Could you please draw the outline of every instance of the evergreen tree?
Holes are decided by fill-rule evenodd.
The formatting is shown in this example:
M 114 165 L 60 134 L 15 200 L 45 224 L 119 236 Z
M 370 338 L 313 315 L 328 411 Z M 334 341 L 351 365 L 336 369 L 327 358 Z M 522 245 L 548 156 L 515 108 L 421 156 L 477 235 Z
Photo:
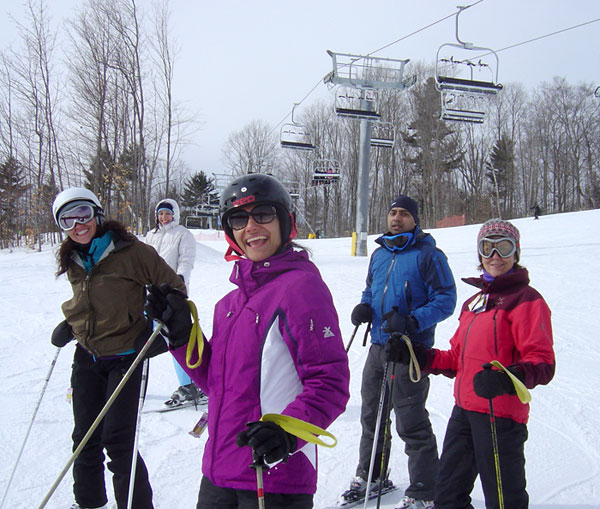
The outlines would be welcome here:
M 440 120 L 440 96 L 435 87 L 433 78 L 428 78 L 425 82 L 411 89 L 413 117 L 408 125 L 408 129 L 402 132 L 403 140 L 409 149 L 404 159 L 413 166 L 413 173 L 414 190 L 404 191 L 419 202 L 421 211 L 420 216 L 422 225 L 427 227 L 435 224 L 435 219 L 441 219 L 448 212 L 443 210 L 444 198 L 450 191 L 451 182 L 448 178 L 451 172 L 460 165 L 463 158 L 463 154 L 460 147 L 458 137 L 447 122 Z
M 25 182 L 25 172 L 18 160 L 10 156 L 0 165 L 0 247 L 4 248 L 9 246 L 11 240 L 23 225 L 20 225 L 19 220 L 25 216 L 24 211 L 19 212 L 19 201 L 29 187 Z
M 486 165 L 487 171 L 487 175 L 494 189 L 497 203 L 497 212 L 500 217 L 508 216 L 512 216 L 512 205 L 509 200 L 512 195 L 511 189 L 514 179 L 514 145 L 511 139 L 507 137 L 504 133 L 496 142 L 490 154 L 490 160 Z
M 186 181 L 182 197 L 182 205 L 187 208 L 193 209 L 191 208 L 199 207 L 203 204 L 212 204 L 210 193 L 215 190 L 214 183 L 214 179 L 208 178 L 204 172 L 200 171 Z

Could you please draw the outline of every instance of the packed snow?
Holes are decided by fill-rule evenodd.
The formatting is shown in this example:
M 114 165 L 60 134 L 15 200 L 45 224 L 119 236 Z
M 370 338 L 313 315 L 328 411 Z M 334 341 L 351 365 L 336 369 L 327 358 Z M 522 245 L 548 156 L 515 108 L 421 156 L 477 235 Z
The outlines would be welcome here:
M 521 232 L 522 262 L 530 271 L 531 284 L 542 293 L 552 311 L 557 370 L 551 384 L 533 389 L 526 454 L 528 487 L 532 509 L 587 509 L 600 507 L 600 377 L 600 308 L 598 301 L 600 274 L 597 263 L 600 258 L 600 210 L 514 220 Z M 0 358 L 0 458 L 0 489 L 3 495 L 57 349 L 48 341 L 53 328 L 63 319 L 59 305 L 72 294 L 66 277 L 55 278 L 55 246 L 45 246 L 41 253 L 27 250 L 0 251 L 0 299 L 2 303 Z M 67 397 L 74 344 L 61 349 L 3 507 L 13 509 L 38 507 L 71 456 L 72 411 Z M 168 413 L 143 413 L 141 421 L 139 448 L 147 464 L 158 509 L 194 509 L 200 480 L 202 451 L 206 436 L 195 438 L 188 434 L 203 412 L 192 407 Z M 359 329 L 348 355 L 351 368 L 351 398 L 345 411 L 330 428 L 339 441 L 334 449 L 320 449 L 318 490 L 315 499 L 315 509 L 333 505 L 354 474 L 360 431 L 360 379 L 367 350 L 362 345 L 364 326 Z M 351 238 L 302 240 L 298 241 L 312 251 L 312 258 L 332 292 L 346 344 L 354 330 L 349 317 L 363 290 L 369 257 L 351 257 Z M 191 299 L 196 303 L 204 333 L 210 335 L 214 303 L 233 287 L 228 279 L 232 266 L 222 258 L 227 246 L 220 233 L 194 230 L 197 241 L 197 260 L 191 282 Z M 459 306 L 453 316 L 437 326 L 436 347 L 445 348 L 457 325 L 460 304 L 475 291 L 459 279 L 477 274 L 475 240 L 479 225 L 429 230 L 447 255 L 457 283 Z M 442 376 L 432 376 L 428 407 L 440 450 L 453 402 L 452 381 Z M 170 356 L 166 354 L 151 360 L 146 409 L 158 408 L 178 385 Z M 401 440 L 395 435 L 392 448 L 391 478 L 401 489 L 388 497 L 383 507 L 394 507 L 408 481 L 406 459 Z M 72 477 L 69 471 L 45 507 L 66 508 L 72 503 Z M 479 482 L 473 492 L 474 508 L 481 509 L 485 506 Z M 107 483 L 110 501 L 114 500 L 108 472 Z M 375 249 L 374 236 L 369 237 L 369 254 Z

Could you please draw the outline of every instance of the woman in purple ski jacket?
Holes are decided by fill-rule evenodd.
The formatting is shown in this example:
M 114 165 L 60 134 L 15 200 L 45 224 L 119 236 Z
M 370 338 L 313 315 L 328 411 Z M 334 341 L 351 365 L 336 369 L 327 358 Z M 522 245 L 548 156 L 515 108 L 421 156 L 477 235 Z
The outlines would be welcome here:
M 230 247 L 225 258 L 236 261 L 230 279 L 238 287 L 217 303 L 214 314 L 212 339 L 205 343 L 200 366 L 191 370 L 186 363 L 186 347 L 189 334 L 189 314 L 183 297 L 166 287 L 152 288 L 146 309 L 153 318 L 163 319 L 168 328 L 171 351 L 193 380 L 208 396 L 208 438 L 204 451 L 201 482 L 197 509 L 249 508 L 257 505 L 257 473 L 249 467 L 253 462 L 253 452 L 271 466 L 264 474 L 265 505 L 270 508 L 301 509 L 312 508 L 317 482 L 317 447 L 292 435 L 273 422 L 258 420 L 266 414 L 282 414 L 326 429 L 344 410 L 349 397 L 349 369 L 332 297 L 317 268 L 308 258 L 306 251 L 294 249 L 295 224 L 290 213 L 291 201 L 288 192 L 274 177 L 262 174 L 250 174 L 234 180 L 225 190 L 221 199 L 222 222 Z

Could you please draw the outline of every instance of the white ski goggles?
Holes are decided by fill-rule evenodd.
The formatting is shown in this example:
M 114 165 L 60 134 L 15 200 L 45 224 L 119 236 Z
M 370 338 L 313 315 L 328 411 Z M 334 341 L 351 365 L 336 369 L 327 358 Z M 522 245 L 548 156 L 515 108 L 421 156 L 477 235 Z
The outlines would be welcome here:
M 77 223 L 82 224 L 87 223 L 95 217 L 95 208 L 91 205 L 85 204 L 81 204 L 71 209 L 69 209 L 59 214 L 57 222 L 60 227 L 63 231 L 70 231 L 75 227 Z
M 492 257 L 494 252 L 497 252 L 500 257 L 504 258 L 508 258 L 516 253 L 517 246 L 514 240 L 508 237 L 494 238 L 486 238 L 479 239 L 478 246 L 478 252 L 482 257 L 487 259 Z

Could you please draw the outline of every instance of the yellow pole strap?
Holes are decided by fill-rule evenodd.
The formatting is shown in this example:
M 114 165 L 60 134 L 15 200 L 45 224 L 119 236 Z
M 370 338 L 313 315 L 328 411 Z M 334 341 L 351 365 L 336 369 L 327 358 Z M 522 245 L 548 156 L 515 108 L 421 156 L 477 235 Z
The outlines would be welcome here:
M 515 388 L 518 397 L 523 404 L 526 404 L 530 402 L 532 398 L 530 392 L 520 380 L 510 371 L 506 368 L 497 360 L 494 360 L 489 363 L 503 372 L 504 371 L 510 378 Z
M 407 335 L 401 334 L 401 337 L 405 342 L 409 350 L 410 356 L 411 357 L 409 365 L 409 377 L 412 382 L 415 383 L 419 382 L 421 378 L 421 370 L 418 362 L 415 355 L 411 340 Z
M 278 425 L 287 432 L 307 442 L 312 443 L 330 448 L 337 446 L 337 440 L 335 436 L 327 431 L 317 426 L 293 417 L 287 415 L 275 414 L 266 414 L 261 417 L 260 421 L 268 421 L 273 422 Z M 328 443 L 318 438 L 318 434 L 327 437 L 333 440 L 333 443 Z
M 192 318 L 192 326 L 186 352 L 186 364 L 188 368 L 195 369 L 201 365 L 204 345 L 204 337 L 200 325 L 199 325 L 197 309 L 192 300 L 187 300 Z M 195 364 L 190 363 L 193 355 L 195 347 L 197 348 L 198 360 Z

